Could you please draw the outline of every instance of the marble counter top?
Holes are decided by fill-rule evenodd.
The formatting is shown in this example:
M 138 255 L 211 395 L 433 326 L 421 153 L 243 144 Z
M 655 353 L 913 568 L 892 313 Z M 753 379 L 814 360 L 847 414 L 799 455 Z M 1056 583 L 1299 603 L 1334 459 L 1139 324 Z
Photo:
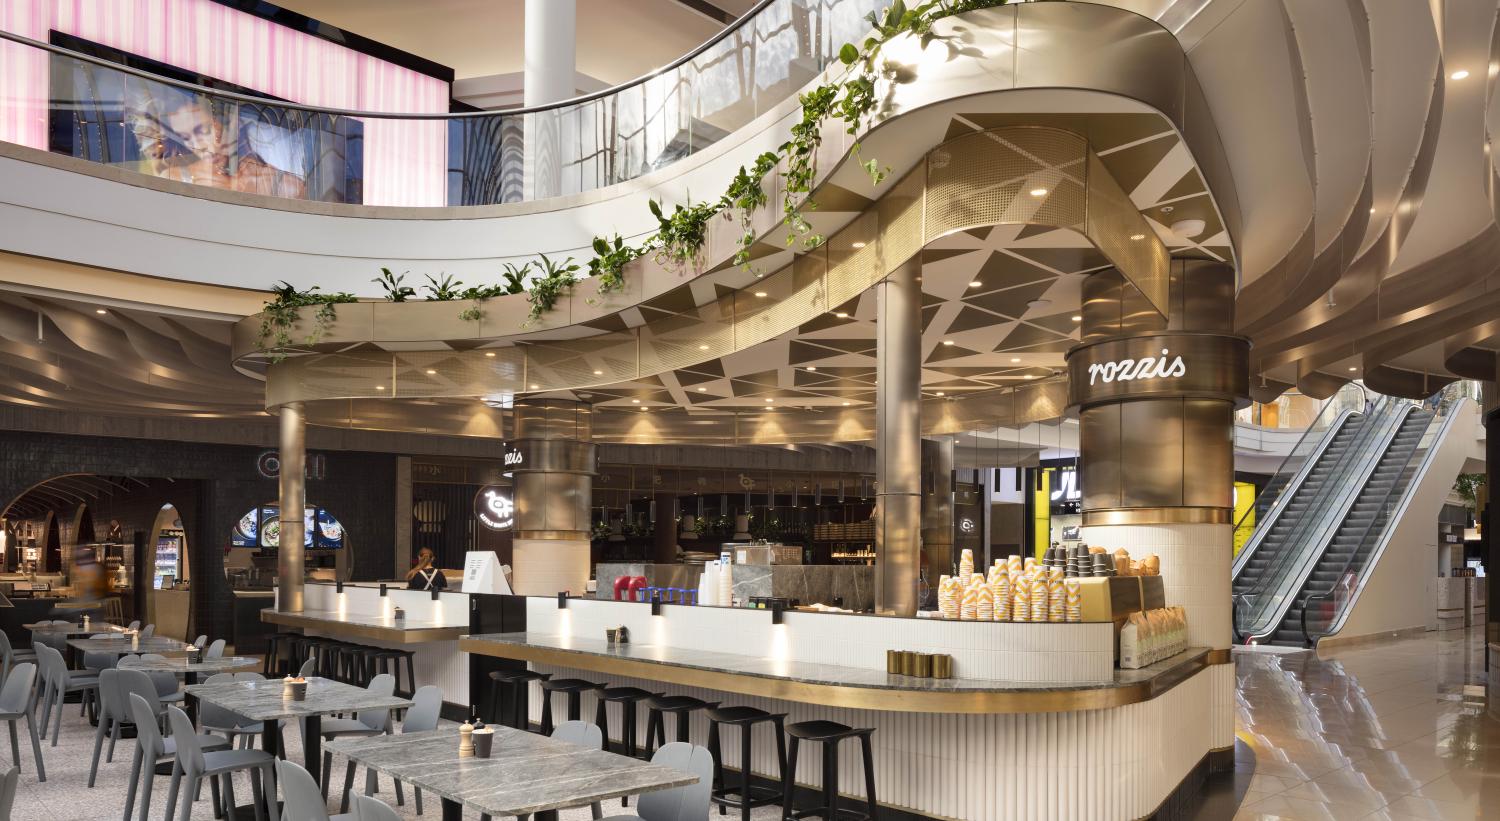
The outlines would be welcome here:
M 246 717 L 253 722 L 386 708 L 398 709 L 412 707 L 412 701 L 396 697 L 373 694 L 366 689 L 318 677 L 307 677 L 307 697 L 300 702 L 284 697 L 284 684 L 282 679 L 251 680 L 189 686 L 184 690 L 204 702 L 210 703 Z
M 210 659 L 193 659 L 189 657 L 180 657 L 153 659 L 127 659 L 120 662 L 117 668 L 139 670 L 145 672 L 169 672 L 178 674 L 197 673 L 216 673 L 258 667 L 261 663 L 259 659 L 248 657 L 228 656 Z
M 467 630 L 467 623 L 440 622 L 408 618 L 398 623 L 392 616 L 309 609 L 294 613 L 268 608 L 261 611 L 262 622 L 316 630 L 321 633 L 340 637 L 369 638 L 404 644 L 455 640 Z
M 80 652 L 91 653 L 113 653 L 118 655 L 151 653 L 158 654 L 181 654 L 195 648 L 190 644 L 174 639 L 155 636 L 140 640 L 134 644 L 122 634 L 115 637 L 100 639 L 70 639 L 67 644 Z
M 424 732 L 331 741 L 326 748 L 372 768 L 478 812 L 495 816 L 523 816 L 696 783 L 695 775 L 595 749 L 581 747 L 528 732 L 496 726 L 491 758 L 458 757 L 459 732 L 453 727 Z
M 467 652 L 688 685 L 814 703 L 825 703 L 832 697 L 840 704 L 898 711 L 996 713 L 1091 709 L 1150 700 L 1199 671 L 1208 663 L 1209 649 L 1194 648 L 1140 670 L 1116 670 L 1108 681 L 1056 683 L 967 678 L 935 679 L 903 676 L 862 668 L 797 661 L 784 661 L 735 653 L 689 650 L 647 643 L 609 644 L 605 640 L 532 633 L 498 633 L 463 636 L 459 648 Z
M 125 628 L 107 623 L 92 623 L 87 627 L 77 622 L 63 624 L 43 623 L 32 623 L 21 625 L 26 629 L 36 632 L 70 636 L 75 635 L 89 635 L 109 633 L 123 633 Z

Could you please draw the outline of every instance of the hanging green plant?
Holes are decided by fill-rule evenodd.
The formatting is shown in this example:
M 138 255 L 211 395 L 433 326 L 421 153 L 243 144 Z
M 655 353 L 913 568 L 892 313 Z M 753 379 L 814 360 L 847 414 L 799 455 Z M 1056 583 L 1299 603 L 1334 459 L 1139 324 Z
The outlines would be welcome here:
M 270 354 L 270 362 L 281 362 L 294 344 L 290 333 L 301 317 L 301 308 L 320 306 L 313 316 L 313 328 L 300 344 L 311 346 L 318 342 L 337 316 L 335 305 L 357 302 L 357 297 L 347 292 L 321 293 L 319 286 L 313 286 L 305 291 L 300 291 L 285 280 L 273 289 L 273 298 L 264 304 L 259 339 L 261 351 Z
M 721 211 L 721 203 L 703 203 L 684 205 L 675 205 L 670 213 L 664 212 L 662 205 L 655 200 L 649 200 L 650 211 L 658 222 L 658 231 L 651 244 L 656 248 L 656 258 L 659 263 L 685 269 L 690 265 L 698 262 L 698 257 L 706 238 L 708 219 Z
M 628 246 L 618 233 L 610 240 L 595 236 L 592 246 L 596 256 L 587 263 L 590 274 L 598 279 L 597 292 L 601 296 L 620 289 L 624 286 L 623 270 L 625 265 L 645 254 L 645 249 Z
M 440 280 L 429 274 L 425 277 L 429 283 L 423 287 L 426 292 L 426 299 L 432 301 L 449 301 L 460 299 L 466 291 L 462 290 L 462 282 L 456 281 L 452 275 L 443 274 Z
M 385 298 L 392 302 L 404 302 L 410 297 L 416 294 L 416 290 L 403 284 L 405 273 L 398 275 L 393 274 L 390 269 L 382 267 L 380 276 L 371 281 L 381 286 L 385 293 Z
M 539 254 L 540 264 L 543 276 L 533 280 L 527 293 L 531 307 L 529 321 L 535 321 L 545 313 L 552 310 L 559 299 L 570 290 L 577 281 L 576 274 L 580 269 L 571 256 L 561 262 L 553 262 L 544 254 Z

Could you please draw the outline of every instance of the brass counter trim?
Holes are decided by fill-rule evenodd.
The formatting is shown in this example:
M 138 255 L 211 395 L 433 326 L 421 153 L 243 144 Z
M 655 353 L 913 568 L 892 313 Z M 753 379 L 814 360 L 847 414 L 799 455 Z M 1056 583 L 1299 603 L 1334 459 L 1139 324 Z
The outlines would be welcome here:
M 261 611 L 261 620 L 267 623 L 313 630 L 333 636 L 377 640 L 400 644 L 419 644 L 443 641 L 457 641 L 468 629 L 464 627 L 421 628 L 405 628 L 343 623 L 299 614 L 266 609 Z
M 707 670 L 664 663 L 612 657 L 583 652 L 469 638 L 459 638 L 459 650 L 473 654 L 515 660 L 753 696 L 812 704 L 835 704 L 843 708 L 918 713 L 1007 714 L 1066 712 L 1112 708 L 1153 700 L 1206 668 L 1207 652 L 1152 680 L 1123 686 L 1068 690 L 984 692 L 937 692 L 809 683 L 747 674 Z
M 1169 524 L 1231 524 L 1230 510 L 1223 508 L 1189 507 L 1157 507 L 1153 508 L 1092 510 L 1083 512 L 1082 526 L 1094 526 Z
M 1209 650 L 1205 658 L 1205 664 L 1209 666 L 1228 664 L 1232 663 L 1232 651 L 1229 647 Z

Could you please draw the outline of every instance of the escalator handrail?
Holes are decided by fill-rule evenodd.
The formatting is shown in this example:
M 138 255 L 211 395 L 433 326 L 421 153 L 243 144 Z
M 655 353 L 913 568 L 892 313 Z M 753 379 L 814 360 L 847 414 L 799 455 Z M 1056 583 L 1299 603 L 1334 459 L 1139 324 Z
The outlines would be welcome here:
M 1430 446 L 1416 472 L 1406 486 L 1408 490 L 1417 487 L 1430 470 L 1440 445 L 1450 433 L 1453 425 L 1460 415 L 1460 410 L 1474 400 L 1461 396 L 1453 405 L 1451 411 L 1444 417 Z M 1333 635 L 1339 632 L 1368 581 L 1369 574 L 1361 569 L 1359 579 L 1344 608 L 1337 614 L 1326 635 Z M 1365 568 L 1376 566 L 1391 540 L 1392 529 L 1387 528 L 1380 536 L 1380 540 L 1365 563 Z M 1403 516 L 1413 497 L 1412 493 L 1406 492 L 1400 501 L 1390 520 L 1397 521 Z
M 1301 545 L 1300 555 L 1295 551 L 1280 557 L 1278 568 L 1285 567 L 1286 573 L 1263 574 L 1259 581 L 1263 596 L 1267 593 L 1267 577 L 1273 575 L 1292 584 L 1285 586 L 1277 582 L 1277 589 L 1300 591 L 1311 571 L 1348 515 L 1409 413 L 1416 409 L 1413 405 L 1391 397 L 1383 397 L 1375 412 L 1370 414 L 1365 428 L 1342 456 L 1332 476 L 1358 477 L 1358 481 L 1339 483 L 1333 502 L 1323 507 L 1323 512 L 1332 516 L 1319 522 L 1299 522 L 1296 531 L 1287 537 L 1286 544 Z M 1297 598 L 1294 592 L 1273 602 L 1265 613 L 1243 632 L 1255 642 L 1274 633 Z M 1305 532 L 1311 527 L 1320 531 L 1313 535 Z M 1358 468 L 1347 463 L 1352 459 L 1358 460 Z M 1372 441 L 1375 446 L 1366 448 Z
M 1290 500 L 1294 497 L 1311 471 L 1335 438 L 1352 417 L 1364 413 L 1350 409 L 1339 410 L 1330 426 L 1319 435 L 1320 439 L 1313 451 L 1303 458 L 1303 462 L 1294 475 L 1280 491 L 1278 497 L 1261 520 L 1257 522 L 1254 533 L 1233 561 L 1232 576 L 1237 576 L 1262 542 L 1265 534 L 1270 531 Z M 1309 436 L 1317 429 L 1317 422 L 1324 412 L 1337 406 L 1335 402 L 1330 401 L 1309 426 L 1278 467 L 1271 475 L 1276 476 L 1281 474 Z M 1235 529 L 1242 527 L 1245 519 L 1255 510 L 1253 504 L 1250 510 L 1235 523 Z
M 1310 648 L 1314 646 L 1314 641 L 1311 637 L 1308 630 L 1307 619 L 1308 614 L 1312 600 L 1331 598 L 1336 588 L 1336 587 L 1322 593 L 1309 593 L 1303 600 L 1303 605 L 1300 617 L 1300 627 L 1304 642 L 1304 646 Z

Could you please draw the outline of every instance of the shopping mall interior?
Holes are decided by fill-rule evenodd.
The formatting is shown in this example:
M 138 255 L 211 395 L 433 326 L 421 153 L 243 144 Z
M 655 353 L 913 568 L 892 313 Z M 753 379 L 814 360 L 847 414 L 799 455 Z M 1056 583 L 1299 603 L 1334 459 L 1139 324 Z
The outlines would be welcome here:
M 0 715 L 11 741 L 0 757 L 0 821 L 517 819 L 1015 821 L 1500 818 L 1500 594 L 1488 483 L 1500 466 L 1500 258 L 1500 6 L 1492 0 L 0 0 Z

